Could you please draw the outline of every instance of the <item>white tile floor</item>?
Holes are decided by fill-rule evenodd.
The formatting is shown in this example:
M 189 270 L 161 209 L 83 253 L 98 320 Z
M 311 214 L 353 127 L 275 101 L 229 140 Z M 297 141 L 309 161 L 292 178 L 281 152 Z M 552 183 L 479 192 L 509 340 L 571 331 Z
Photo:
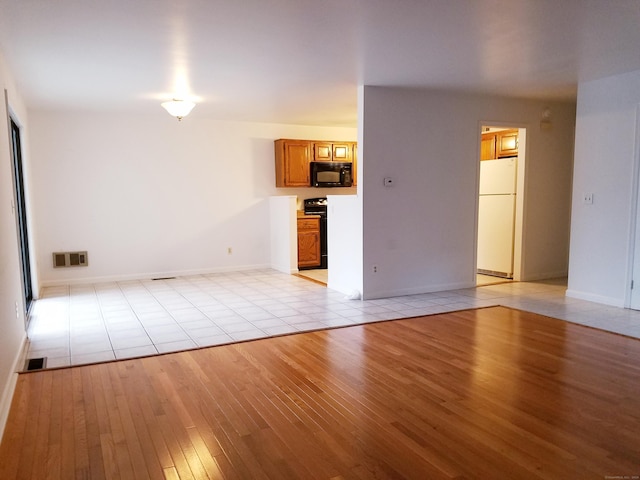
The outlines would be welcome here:
M 47 357 L 47 368 L 89 363 L 142 356 L 266 337 L 274 335 L 423 315 L 484 306 L 505 305 L 640 338 L 640 312 L 573 299 L 564 296 L 566 285 L 564 279 L 542 282 L 513 282 L 460 290 L 364 301 L 344 299 L 344 295 L 305 279 L 271 270 L 190 276 L 164 280 L 132 281 L 45 288 L 33 308 L 28 329 L 29 343 L 28 358 Z

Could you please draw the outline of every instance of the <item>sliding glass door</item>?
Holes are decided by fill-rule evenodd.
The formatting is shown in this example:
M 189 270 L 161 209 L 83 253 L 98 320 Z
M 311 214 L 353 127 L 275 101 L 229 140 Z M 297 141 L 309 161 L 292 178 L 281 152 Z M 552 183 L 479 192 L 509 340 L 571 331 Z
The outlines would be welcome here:
M 21 257 L 21 269 L 25 310 L 25 320 L 33 299 L 33 294 L 31 274 L 27 224 L 27 216 L 24 185 L 24 177 L 21 145 L 20 130 L 18 126 L 12 118 L 11 121 L 11 135 L 15 182 L 15 191 L 16 199 L 15 204 L 18 228 L 19 245 Z

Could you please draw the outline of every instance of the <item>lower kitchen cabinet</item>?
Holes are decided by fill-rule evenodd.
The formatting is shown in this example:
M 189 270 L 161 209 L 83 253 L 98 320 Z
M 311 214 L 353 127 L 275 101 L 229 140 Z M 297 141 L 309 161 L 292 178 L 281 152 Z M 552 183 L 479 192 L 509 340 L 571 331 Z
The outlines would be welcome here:
M 298 268 L 304 268 L 319 267 L 321 264 L 321 251 L 320 228 L 320 217 L 306 216 L 304 217 L 298 217 L 297 222 L 298 254 Z

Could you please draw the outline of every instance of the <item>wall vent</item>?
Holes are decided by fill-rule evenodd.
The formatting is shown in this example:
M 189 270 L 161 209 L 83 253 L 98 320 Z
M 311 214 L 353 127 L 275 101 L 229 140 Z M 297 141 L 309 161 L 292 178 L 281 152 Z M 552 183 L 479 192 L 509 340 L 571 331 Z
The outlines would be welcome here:
M 77 252 L 53 252 L 53 266 L 56 268 L 63 267 L 88 266 L 88 256 L 87 251 L 81 251 Z
M 31 371 L 43 369 L 46 367 L 46 363 L 47 357 L 42 357 L 38 358 L 35 358 L 27 359 L 24 370 L 27 371 Z

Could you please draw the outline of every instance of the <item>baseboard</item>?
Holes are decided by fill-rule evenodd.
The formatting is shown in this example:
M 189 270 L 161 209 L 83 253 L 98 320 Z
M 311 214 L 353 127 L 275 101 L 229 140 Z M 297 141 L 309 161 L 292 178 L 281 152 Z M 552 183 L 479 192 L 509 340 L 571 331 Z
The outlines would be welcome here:
M 360 296 L 359 290 L 352 287 L 354 286 L 345 284 L 337 283 L 328 283 L 327 286 L 328 289 L 344 294 L 346 296 L 354 296 L 356 295 Z
M 20 348 L 16 357 L 10 374 L 2 391 L 2 395 L 0 399 L 0 440 L 1 442 L 7 422 L 18 377 L 18 371 L 21 371 L 24 364 L 27 344 L 27 336 L 25 331 L 22 339 Z
M 624 303 L 624 299 L 621 299 L 588 293 L 574 290 L 568 288 L 565 293 L 567 297 L 569 297 L 592 302 L 616 307 L 621 308 L 625 307 Z
M 287 266 L 272 265 L 268 268 L 287 274 L 295 274 L 299 273 L 299 269 L 296 267 L 290 268 Z
M 266 269 L 272 268 L 267 264 L 261 264 L 257 265 L 253 265 L 235 266 L 188 270 L 144 273 L 124 275 L 117 275 L 90 277 L 71 279 L 67 279 L 45 280 L 40 283 L 40 287 L 48 287 L 68 285 L 83 285 L 99 283 L 144 280 L 156 278 L 179 277 L 220 273 L 236 272 Z
M 476 286 L 475 281 L 471 282 L 460 282 L 445 284 L 433 285 L 400 289 L 379 291 L 375 291 L 363 292 L 362 297 L 365 300 L 385 298 L 389 298 L 407 295 L 414 295 L 426 293 L 431 293 L 469 288 L 475 288 Z
M 568 270 L 562 270 L 560 271 L 550 272 L 533 274 L 529 274 L 520 277 L 519 281 L 526 282 L 531 282 L 545 280 L 562 278 L 566 278 L 568 275 Z

